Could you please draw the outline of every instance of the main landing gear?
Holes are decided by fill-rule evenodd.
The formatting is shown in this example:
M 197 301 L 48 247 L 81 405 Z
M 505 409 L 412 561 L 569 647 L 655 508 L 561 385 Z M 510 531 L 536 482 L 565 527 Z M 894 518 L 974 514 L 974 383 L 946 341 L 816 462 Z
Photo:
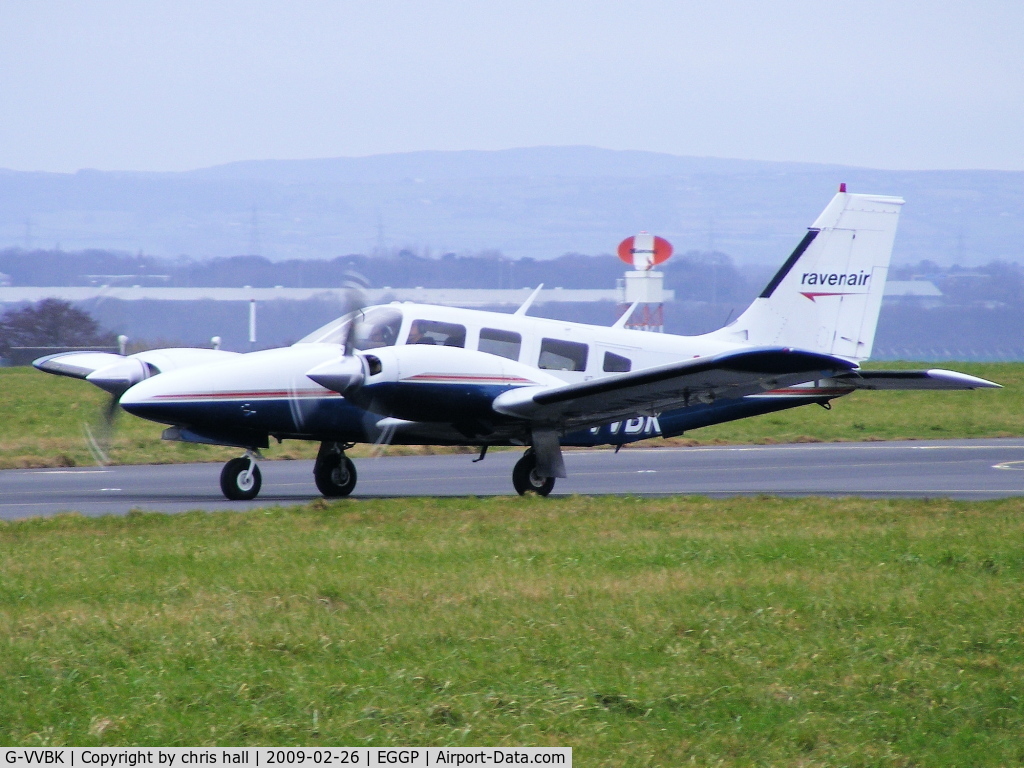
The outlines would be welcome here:
M 251 450 L 246 452 L 246 456 L 229 460 L 223 467 L 220 478 L 221 489 L 225 497 L 231 500 L 251 500 L 257 496 L 261 487 L 261 474 L 259 468 L 256 464 L 256 459 L 260 457 L 258 451 Z
M 353 490 L 357 481 L 356 469 L 352 461 L 344 455 L 344 450 L 351 446 L 333 442 L 323 442 L 320 447 L 314 468 L 314 479 L 318 489 L 326 497 L 341 497 L 348 496 Z
M 512 479 L 515 490 L 521 495 L 532 493 L 542 496 L 547 496 L 552 491 L 555 484 L 555 478 L 538 475 L 536 455 L 531 447 L 516 464 L 513 470 Z

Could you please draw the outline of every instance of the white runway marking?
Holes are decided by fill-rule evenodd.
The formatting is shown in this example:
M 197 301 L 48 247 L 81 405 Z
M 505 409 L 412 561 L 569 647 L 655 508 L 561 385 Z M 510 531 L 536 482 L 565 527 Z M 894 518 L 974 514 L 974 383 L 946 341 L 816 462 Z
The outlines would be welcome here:
M 1002 470 L 1024 470 L 1024 461 L 1010 461 L 992 465 L 992 468 Z
M 100 474 L 109 472 L 112 470 L 100 469 L 64 469 L 56 470 L 37 469 L 33 470 L 25 470 L 21 474 L 72 474 L 76 475 L 87 474 Z
M 965 444 L 949 445 L 908 445 L 904 442 L 899 444 L 889 444 L 879 441 L 866 443 L 827 443 L 776 444 L 759 446 L 704 446 L 669 448 L 627 448 L 628 453 L 681 453 L 726 452 L 742 453 L 772 451 L 808 451 L 839 450 L 849 451 L 864 450 L 872 451 L 883 450 L 937 450 L 948 451 L 971 450 L 999 450 L 1015 449 L 1024 450 L 1024 443 L 1015 446 L 1002 444 L 989 444 L 969 445 Z

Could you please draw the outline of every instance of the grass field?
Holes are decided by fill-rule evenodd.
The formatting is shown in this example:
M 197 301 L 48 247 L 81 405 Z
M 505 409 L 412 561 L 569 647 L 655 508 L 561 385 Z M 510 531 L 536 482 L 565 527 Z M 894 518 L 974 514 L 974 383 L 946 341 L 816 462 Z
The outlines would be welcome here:
M 1024 364 L 947 364 L 952 368 L 997 381 L 1006 387 L 1002 390 L 940 393 L 918 392 L 861 392 L 836 400 L 831 411 L 812 406 L 705 428 L 668 441 L 656 439 L 637 444 L 646 447 L 670 444 L 694 444 L 1018 436 L 1024 435 Z M 29 368 L 0 369 L 0 468 L 88 465 L 94 463 L 85 441 L 83 425 L 95 424 L 108 396 L 85 382 L 48 375 Z M 188 461 L 223 461 L 238 454 L 237 450 L 159 441 L 162 427 L 122 413 L 109 454 L 113 463 L 168 463 Z M 291 440 L 266 452 L 269 458 L 313 458 L 317 445 Z M 426 450 L 394 447 L 391 452 Z M 920 364 L 906 364 L 901 367 L 927 367 Z
M 493 499 L 316 502 L 306 507 L 235 514 L 133 515 L 95 519 L 72 516 L 0 524 L 0 742 L 6 745 L 59 744 L 570 745 L 578 766 L 778 765 L 949 766 L 1018 765 L 1024 758 L 1024 501 L 993 502 L 737 499 Z

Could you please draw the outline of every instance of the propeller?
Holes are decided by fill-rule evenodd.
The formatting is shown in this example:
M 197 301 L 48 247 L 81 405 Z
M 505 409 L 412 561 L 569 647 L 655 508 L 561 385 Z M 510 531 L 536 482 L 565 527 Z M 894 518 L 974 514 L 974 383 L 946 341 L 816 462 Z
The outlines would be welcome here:
M 109 452 L 113 437 L 115 424 L 119 411 L 119 395 L 112 395 L 108 399 L 106 405 L 100 411 L 99 416 L 93 428 L 87 422 L 82 424 L 86 440 L 86 445 L 98 466 L 106 466 L 110 463 Z
M 356 330 L 358 323 L 363 317 L 363 311 L 367 304 L 364 290 L 368 285 L 366 278 L 359 273 L 351 270 L 346 272 L 343 287 L 345 289 L 346 313 L 353 315 L 350 320 L 342 347 L 344 357 L 353 356 Z
M 363 315 L 363 309 L 366 303 L 364 291 L 366 280 L 358 273 L 348 270 L 342 288 L 344 292 L 342 304 L 343 311 L 340 319 L 326 328 L 331 329 L 316 339 L 322 343 L 332 343 L 339 346 L 343 356 L 341 360 L 349 360 L 346 369 L 351 374 L 342 384 L 356 383 L 360 381 L 361 363 L 354 355 L 357 338 L 357 325 Z M 308 419 L 317 406 L 302 395 L 309 385 L 309 380 L 304 374 L 297 374 L 290 377 L 287 387 L 288 396 L 287 400 L 292 422 L 298 431 L 303 431 Z
M 364 318 L 363 306 L 359 306 L 350 311 L 351 317 L 346 332 L 342 347 L 343 356 L 347 358 L 354 356 L 357 327 Z
M 345 284 L 349 319 L 342 344 L 342 357 L 317 366 L 305 374 L 308 378 L 321 385 L 344 396 L 349 395 L 359 389 L 365 380 L 364 360 L 356 354 L 359 325 L 365 318 L 366 300 L 364 290 L 367 284 L 361 274 L 349 272 Z M 364 408 L 363 423 L 364 434 L 373 441 L 371 456 L 376 457 L 383 455 L 393 440 L 397 427 L 395 422 L 375 412 L 373 402 L 359 404 Z
M 382 419 L 367 411 L 368 420 L 374 429 L 381 430 L 372 447 L 371 454 L 372 458 L 378 458 L 384 455 L 391 444 L 398 426 L 398 422 L 394 419 L 386 418 Z
M 344 396 L 347 391 L 351 391 L 362 384 L 364 377 L 362 360 L 355 355 L 358 326 L 365 316 L 366 299 L 364 291 L 366 284 L 365 278 L 357 272 L 346 272 L 346 279 L 343 284 L 346 294 L 346 314 L 349 318 L 341 343 L 342 358 L 315 367 L 306 375 L 315 382 Z
M 95 428 L 90 427 L 88 423 L 83 424 L 87 447 L 98 465 L 105 466 L 110 463 L 109 452 L 113 437 L 116 418 L 120 414 L 119 400 L 126 390 L 154 373 L 150 365 L 136 358 L 126 358 L 121 361 L 88 374 L 84 379 L 111 394 L 95 423 Z

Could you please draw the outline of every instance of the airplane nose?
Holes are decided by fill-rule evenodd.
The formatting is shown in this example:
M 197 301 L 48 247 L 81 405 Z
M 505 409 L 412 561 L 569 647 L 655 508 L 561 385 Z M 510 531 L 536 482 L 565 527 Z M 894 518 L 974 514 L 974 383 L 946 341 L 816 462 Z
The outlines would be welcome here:
M 326 388 L 344 395 L 348 391 L 356 388 L 363 383 L 364 377 L 362 362 L 357 356 L 347 356 L 315 367 L 306 373 L 307 377 Z
M 136 416 L 156 421 L 168 421 L 174 407 L 174 403 L 165 402 L 169 399 L 174 400 L 173 395 L 177 394 L 176 388 L 167 386 L 163 379 L 169 375 L 167 373 L 157 377 L 145 379 L 128 387 L 120 396 L 118 402 L 122 409 Z
M 159 374 L 144 380 L 127 389 L 119 398 L 118 403 L 123 410 L 137 417 L 163 424 L 181 424 L 210 423 L 223 415 L 222 404 L 206 400 L 211 395 L 201 383 L 182 375 L 188 370 Z

